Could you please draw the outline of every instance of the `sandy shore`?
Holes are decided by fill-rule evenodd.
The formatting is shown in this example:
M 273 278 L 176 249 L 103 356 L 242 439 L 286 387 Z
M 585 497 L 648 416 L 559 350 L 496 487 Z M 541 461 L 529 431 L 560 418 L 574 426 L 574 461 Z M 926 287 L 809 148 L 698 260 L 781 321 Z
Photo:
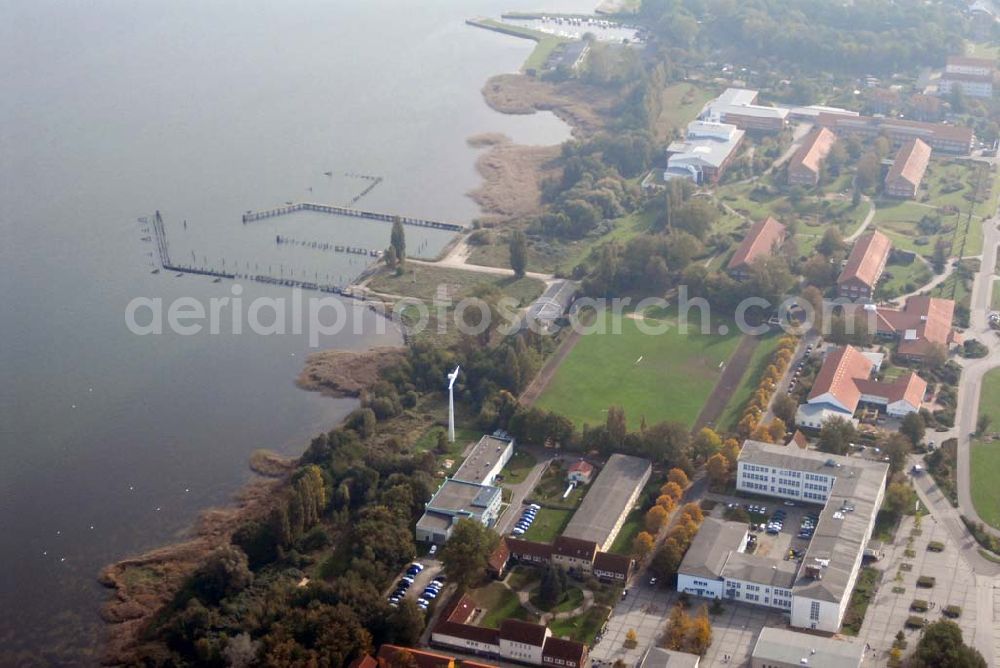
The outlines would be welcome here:
M 488 133 L 468 138 L 470 146 L 487 149 L 477 160 L 476 166 L 484 182 L 469 194 L 485 213 L 484 222 L 498 223 L 534 214 L 541 210 L 541 186 L 545 179 L 560 177 L 560 169 L 556 160 L 560 154 L 560 146 L 525 146 L 515 144 L 503 134 Z M 482 90 L 485 100 L 490 107 L 502 113 L 513 114 L 529 114 L 548 109 L 569 125 L 574 136 L 583 138 L 602 130 L 613 103 L 613 97 L 604 90 L 576 82 L 549 83 L 521 74 L 505 74 L 490 78 Z

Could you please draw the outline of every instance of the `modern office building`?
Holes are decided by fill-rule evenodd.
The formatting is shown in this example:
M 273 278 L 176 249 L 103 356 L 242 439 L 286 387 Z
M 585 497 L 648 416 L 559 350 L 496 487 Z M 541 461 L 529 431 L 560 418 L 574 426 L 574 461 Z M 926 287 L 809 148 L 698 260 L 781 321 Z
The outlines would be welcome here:
M 838 631 L 862 562 L 883 497 L 888 465 L 882 462 L 838 456 L 754 441 L 745 441 L 738 461 L 737 490 L 821 505 L 819 521 L 801 562 L 746 554 L 747 534 L 745 524 L 706 519 L 691 545 L 678 571 L 678 589 L 699 596 L 742 601 L 789 611 L 792 626 L 830 632 Z
M 735 125 L 708 121 L 695 121 L 688 124 L 685 138 L 671 143 L 667 149 L 667 168 L 663 175 L 665 180 L 676 178 L 686 178 L 697 184 L 717 183 L 735 156 L 746 133 Z
M 500 513 L 501 503 L 501 489 L 496 487 L 453 479 L 447 479 L 426 504 L 424 513 L 416 525 L 416 541 L 443 544 L 450 536 L 455 524 L 463 518 L 475 520 L 486 526 L 493 526 Z
M 496 477 L 509 461 L 514 451 L 514 440 L 510 438 L 502 438 L 492 435 L 483 435 L 451 479 L 483 485 L 494 485 Z
M 778 628 L 764 627 L 758 637 L 751 654 L 751 668 L 842 668 L 860 668 L 864 657 L 864 645 L 856 639 L 841 637 L 830 638 Z

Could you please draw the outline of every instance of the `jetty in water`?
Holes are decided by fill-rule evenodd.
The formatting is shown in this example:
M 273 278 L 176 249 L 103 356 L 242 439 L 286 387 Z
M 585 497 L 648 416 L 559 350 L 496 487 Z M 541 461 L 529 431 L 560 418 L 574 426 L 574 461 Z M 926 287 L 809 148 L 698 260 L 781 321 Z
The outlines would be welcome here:
M 456 232 L 465 230 L 463 226 L 456 224 L 417 218 L 368 211 L 340 206 L 303 202 L 287 204 L 283 206 L 261 211 L 249 211 L 243 214 L 242 221 L 244 225 L 250 223 L 270 218 L 287 215 L 302 211 L 308 211 L 373 220 L 392 223 L 398 220 L 404 225 L 437 229 Z

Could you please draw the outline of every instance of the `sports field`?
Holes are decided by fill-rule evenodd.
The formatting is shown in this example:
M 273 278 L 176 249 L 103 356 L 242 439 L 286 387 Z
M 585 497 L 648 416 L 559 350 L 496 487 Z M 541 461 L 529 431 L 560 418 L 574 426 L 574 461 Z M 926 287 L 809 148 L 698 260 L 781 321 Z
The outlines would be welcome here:
M 604 314 L 604 332 L 584 335 L 561 365 L 536 405 L 559 413 L 571 419 L 577 426 L 603 424 L 609 405 L 623 405 L 630 429 L 637 429 L 644 416 L 648 424 L 664 421 L 676 421 L 691 427 L 722 372 L 722 365 L 734 352 L 740 337 L 731 323 L 713 322 L 712 329 L 717 332 L 720 325 L 727 324 L 728 334 L 695 334 L 700 325 L 698 309 L 692 309 L 690 316 L 692 326 L 687 334 L 681 334 L 671 315 L 648 320 L 649 325 L 670 325 L 666 333 L 648 334 L 640 331 L 637 316 Z

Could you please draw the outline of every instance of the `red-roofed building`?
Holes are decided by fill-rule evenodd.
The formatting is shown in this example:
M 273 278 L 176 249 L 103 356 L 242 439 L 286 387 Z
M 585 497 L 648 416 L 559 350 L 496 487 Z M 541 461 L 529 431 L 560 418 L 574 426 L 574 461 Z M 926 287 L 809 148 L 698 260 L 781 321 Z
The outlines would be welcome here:
M 553 543 L 552 556 L 553 562 L 564 567 L 568 570 L 590 573 L 598 547 L 595 542 L 563 536 L 559 536 Z
M 788 184 L 793 185 L 800 185 L 813 187 L 818 184 L 823 162 L 837 140 L 836 135 L 826 127 L 818 127 L 808 135 L 789 163 L 787 174 Z
M 593 562 L 593 572 L 594 576 L 601 580 L 624 584 L 628 581 L 634 564 L 634 560 L 627 556 L 605 552 L 597 552 Z
M 505 619 L 500 624 L 499 637 L 501 657 L 538 666 L 542 664 L 542 652 L 546 639 L 551 635 L 551 631 L 545 626 L 515 619 Z
M 510 550 L 505 537 L 501 537 L 498 546 L 488 558 L 487 569 L 490 575 L 496 579 L 501 579 L 504 577 L 510 557 Z
M 749 277 L 752 264 L 759 259 L 770 255 L 785 242 L 786 227 L 772 217 L 768 217 L 754 224 L 739 246 L 727 265 L 727 269 L 733 277 L 739 280 L 745 280 Z
M 510 557 L 518 561 L 533 564 L 545 564 L 552 560 L 553 546 L 549 544 L 514 538 L 504 538 L 507 544 L 510 552 Z
M 923 296 L 916 296 L 908 298 L 902 309 L 879 307 L 875 310 L 876 334 L 883 338 L 898 339 L 897 354 L 916 361 L 922 361 L 931 347 L 935 344 L 941 345 L 947 350 L 953 345 L 960 342 L 961 337 L 953 328 L 953 320 L 955 304 L 952 300 Z
M 889 170 L 885 180 L 885 193 L 892 197 L 912 199 L 916 197 L 931 156 L 931 148 L 925 143 L 919 139 L 913 139 L 902 146 L 897 154 L 893 164 Z
M 567 481 L 574 482 L 580 484 L 589 484 L 592 478 L 595 468 L 591 463 L 581 459 L 569 466 L 567 473 Z
M 884 134 L 897 146 L 914 138 L 920 138 L 936 151 L 966 155 L 970 154 L 975 138 L 973 131 L 968 127 L 936 123 L 919 122 L 887 117 L 883 118 L 863 116 L 855 117 L 821 113 L 816 117 L 816 125 L 832 129 L 839 137 L 856 136 L 863 140 L 873 140 Z
M 456 662 L 454 657 L 427 650 L 418 649 L 387 644 L 383 644 L 379 649 L 377 656 L 379 668 L 394 668 L 409 665 L 408 657 L 412 657 L 416 664 L 417 668 L 455 668 Z
M 589 658 L 587 646 L 579 642 L 552 637 L 548 637 L 545 642 L 542 653 L 542 665 L 558 668 L 584 668 L 588 663 Z
M 378 662 L 372 657 L 367 654 L 352 661 L 348 666 L 348 668 L 379 668 Z
M 870 300 L 882 275 L 891 251 L 891 242 L 887 236 L 876 230 L 861 237 L 855 244 L 841 274 L 837 280 L 839 296 L 847 298 Z
M 894 417 L 900 417 L 919 410 L 927 387 L 927 382 L 912 372 L 888 383 L 881 383 L 873 380 L 873 373 L 877 371 L 879 364 L 875 355 L 868 356 L 852 346 L 844 346 L 828 353 L 818 374 L 805 404 L 799 406 L 796 417 L 796 424 L 800 427 L 817 430 L 831 417 L 840 417 L 853 422 L 855 412 L 861 403 L 874 406 Z

